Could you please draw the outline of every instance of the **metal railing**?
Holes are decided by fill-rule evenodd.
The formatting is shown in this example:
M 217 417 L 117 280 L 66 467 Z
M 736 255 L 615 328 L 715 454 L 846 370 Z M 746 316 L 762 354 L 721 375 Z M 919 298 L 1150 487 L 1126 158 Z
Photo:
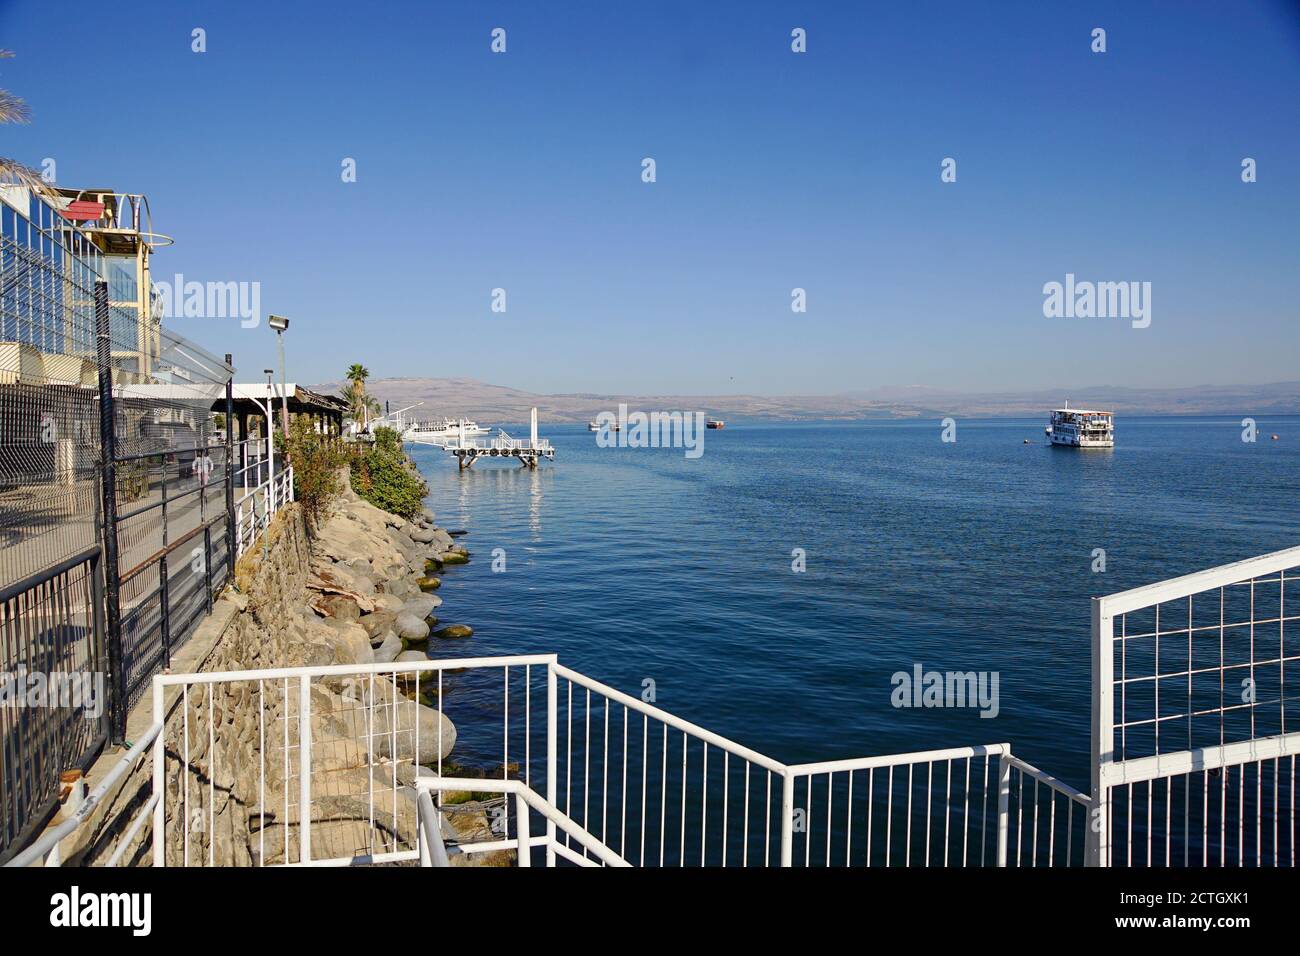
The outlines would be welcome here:
M 1013 755 L 1009 744 L 997 744 L 800 765 L 788 769 L 782 803 L 798 809 L 785 820 L 792 832 L 782 835 L 783 865 L 903 866 L 1066 866 L 1082 864 L 1088 797 Z M 793 832 L 795 820 L 802 820 L 802 833 Z
M 1287 724 L 1287 705 L 1296 699 L 1294 683 L 1287 685 L 1288 664 L 1294 673 L 1300 650 L 1287 648 L 1287 626 L 1300 622 L 1295 590 L 1300 586 L 1300 548 L 1293 548 L 1094 599 L 1092 623 L 1092 728 L 1094 813 L 1089 852 L 1096 865 L 1296 865 L 1295 758 L 1300 752 L 1300 732 Z
M 32 577 L 0 588 L 0 677 L 5 702 L 0 708 L 0 773 L 0 860 L 19 846 L 47 819 L 60 797 L 61 775 L 69 769 L 84 769 L 104 745 L 109 731 L 101 605 L 100 549 L 94 547 Z M 28 698 L 34 688 L 40 696 Z
M 235 502 L 235 526 L 236 558 L 240 557 L 253 546 L 279 510 L 286 504 L 294 501 L 293 468 L 290 466 L 262 479 L 260 483 L 247 488 Z M 245 474 L 254 469 L 265 470 L 259 464 L 246 467 Z
M 221 832 L 247 833 L 246 861 L 258 865 L 326 866 L 437 860 L 440 844 L 449 857 L 510 852 L 516 865 L 770 866 L 775 865 L 1079 865 L 1089 798 L 1013 756 L 1007 744 L 788 766 L 565 667 L 552 654 L 383 664 L 288 668 L 154 677 L 154 722 L 164 729 L 153 741 L 152 791 L 149 803 L 153 865 L 215 865 L 239 861 L 217 858 L 218 808 L 247 818 L 220 823 Z M 461 761 L 497 759 L 501 762 L 477 771 Z M 435 705 L 457 724 L 452 728 L 422 703 Z M 843 801 L 830 797 L 842 785 L 853 790 Z

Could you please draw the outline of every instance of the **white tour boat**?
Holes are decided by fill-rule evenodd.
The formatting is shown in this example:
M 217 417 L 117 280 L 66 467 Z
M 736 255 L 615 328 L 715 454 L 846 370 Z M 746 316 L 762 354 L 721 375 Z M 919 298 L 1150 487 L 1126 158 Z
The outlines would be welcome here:
M 1082 409 L 1068 409 L 1068 402 L 1066 408 L 1051 410 L 1050 424 L 1044 429 L 1052 444 L 1072 447 L 1114 448 L 1114 432 L 1113 413 L 1105 411 Z
M 479 426 L 474 422 L 466 419 L 455 420 L 445 418 L 440 420 L 414 422 L 407 426 L 401 433 L 403 440 L 437 445 L 458 443 L 463 440 L 471 440 L 491 434 L 491 428 Z

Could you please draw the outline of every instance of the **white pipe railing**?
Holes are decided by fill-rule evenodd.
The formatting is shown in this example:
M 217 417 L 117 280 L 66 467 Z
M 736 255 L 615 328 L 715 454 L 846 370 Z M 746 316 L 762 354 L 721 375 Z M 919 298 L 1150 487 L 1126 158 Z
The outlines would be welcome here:
M 293 483 L 293 466 L 278 471 L 271 477 L 252 487 L 235 501 L 235 522 L 236 558 L 240 557 L 256 544 L 258 538 L 270 524 L 278 510 L 294 500 Z
M 436 817 L 437 811 L 430 800 L 425 799 L 428 791 L 469 790 L 502 794 L 514 798 L 516 805 L 517 837 L 513 840 L 460 844 L 457 849 L 463 853 L 480 853 L 509 848 L 516 850 L 516 866 L 531 867 L 531 848 L 544 845 L 549 851 L 548 858 L 558 853 L 582 866 L 603 865 L 617 867 L 630 867 L 629 863 L 548 801 L 516 779 L 449 778 L 419 778 L 415 784 L 421 795 L 421 827 L 435 847 L 441 842 Z M 585 852 L 582 856 L 572 852 L 567 844 L 558 844 L 553 836 L 531 838 L 528 817 L 530 809 L 540 814 L 549 824 L 579 843 Z M 428 866 L 447 865 L 437 863 L 436 852 Z M 588 852 L 597 858 L 596 864 L 584 856 Z
M 166 866 L 169 835 L 177 840 L 172 861 L 216 863 L 213 841 L 202 838 L 215 827 L 216 781 L 239 755 L 239 741 L 222 739 L 232 705 L 256 700 L 257 793 L 245 798 L 256 807 L 257 860 L 264 865 L 325 866 L 414 861 L 437 866 L 449 856 L 442 842 L 438 804 L 448 790 L 501 795 L 506 801 L 488 839 L 455 843 L 453 855 L 513 850 L 519 866 L 531 865 L 531 850 L 541 848 L 550 867 L 562 859 L 583 866 L 674 865 L 794 865 L 797 843 L 801 863 L 833 865 L 1070 865 L 1082 858 L 1075 846 L 1090 798 L 1011 754 L 1007 743 L 787 765 L 559 664 L 554 654 L 155 675 L 153 725 L 72 818 L 49 833 L 10 865 L 24 865 L 46 855 L 87 817 L 146 751 L 153 751 L 152 791 L 108 862 L 117 865 L 150 818 L 153 864 Z M 489 779 L 442 776 L 442 723 L 438 722 L 437 775 L 399 785 L 397 765 L 425 753 L 415 705 L 408 712 L 402 688 L 442 692 L 445 672 L 502 673 L 502 777 Z M 353 799 L 346 836 L 330 833 L 332 808 L 341 797 Z M 337 771 L 352 766 L 366 782 L 362 790 L 341 793 Z M 545 795 L 531 785 L 534 754 L 546 765 Z M 268 822 L 280 827 L 282 848 L 266 851 Z M 330 699 L 317 716 L 313 692 L 318 688 Z M 532 676 L 545 668 L 545 701 Z M 534 722 L 533 710 L 545 703 L 546 720 Z M 825 789 L 825 802 L 814 801 L 814 782 Z M 168 783 L 169 763 L 181 773 Z M 545 737 L 532 745 L 535 724 Z M 534 813 L 545 829 L 529 826 Z
M 1300 586 L 1300 547 L 1295 547 L 1092 599 L 1092 813 L 1088 852 L 1090 865 L 1111 866 L 1113 848 L 1120 848 L 1124 864 L 1191 861 L 1193 854 L 1208 862 L 1216 836 L 1220 859 L 1277 856 L 1279 824 L 1286 818 L 1292 847 L 1296 838 L 1294 766 L 1300 735 L 1286 732 L 1286 704 L 1298 698 L 1286 688 L 1285 665 L 1298 657 L 1286 654 L 1286 625 L 1300 626 L 1295 596 Z M 1243 822 L 1252 802 L 1256 833 L 1249 834 Z M 1229 797 L 1229 776 L 1236 776 L 1235 807 Z M 1253 776 L 1253 802 L 1245 794 L 1247 776 Z M 1291 772 L 1289 790 L 1280 785 L 1285 768 Z M 1262 823 L 1271 819 L 1271 848 Z
M 562 859 L 582 865 L 793 865 L 796 841 L 808 866 L 815 840 L 827 864 L 1006 865 L 1013 836 L 1016 863 L 1076 863 L 1073 803 L 1088 804 L 1088 798 L 1021 760 L 1004 744 L 787 765 L 561 665 L 554 655 L 518 655 L 381 664 L 275 668 L 154 677 L 155 720 L 165 721 L 164 694 L 180 689 L 180 707 L 173 706 L 170 754 L 155 737 L 154 793 L 163 793 L 168 760 L 185 768 L 169 797 L 152 802 L 154 865 L 167 862 L 168 826 L 177 840 L 172 861 L 213 863 L 211 841 L 199 856 L 192 852 L 190 826 L 175 830 L 178 822 L 203 818 L 210 828 L 217 766 L 227 758 L 210 716 L 235 701 L 255 699 L 259 761 L 256 827 L 262 844 L 271 818 L 284 834 L 280 847 L 254 853 L 262 865 L 325 866 L 417 860 L 436 865 L 440 833 L 430 832 L 430 808 L 450 790 L 505 796 L 488 839 L 457 843 L 452 855 L 514 849 L 529 866 L 528 850 L 542 848 L 548 866 Z M 420 720 L 405 718 L 408 695 L 438 691 L 434 703 L 443 703 L 444 673 L 473 672 L 478 680 L 501 674 L 501 773 L 490 779 L 442 776 L 441 721 L 436 762 L 421 747 Z M 339 760 L 360 772 L 349 794 L 365 824 L 347 834 L 342 855 L 317 790 L 337 805 Z M 419 753 L 437 775 L 398 782 L 398 766 Z M 333 700 L 314 718 L 317 685 Z M 871 800 L 875 781 L 890 784 L 877 807 Z M 486 728 L 480 703 L 472 707 L 479 739 Z M 1056 822 L 1059 799 L 1070 822 L 1062 833 Z M 814 784 L 827 788 L 814 816 Z M 873 825 L 878 831 L 875 860 L 870 842 Z M 1027 857 L 1020 836 L 1022 819 L 1028 840 Z M 297 853 L 288 844 L 290 832 L 297 834 Z M 267 763 L 278 770 L 270 788 Z M 912 786 L 924 778 L 924 796 Z M 907 777 L 907 792 L 893 787 Z
M 86 822 L 124 776 L 131 771 L 156 740 L 161 740 L 162 722 L 157 722 L 150 727 L 112 768 L 102 781 L 67 819 L 45 833 L 5 865 L 11 867 L 25 867 L 43 859 L 46 866 L 60 866 L 59 843 Z M 123 838 L 120 848 L 124 849 L 139 830 L 140 817 Z M 120 849 L 114 859 L 120 859 Z

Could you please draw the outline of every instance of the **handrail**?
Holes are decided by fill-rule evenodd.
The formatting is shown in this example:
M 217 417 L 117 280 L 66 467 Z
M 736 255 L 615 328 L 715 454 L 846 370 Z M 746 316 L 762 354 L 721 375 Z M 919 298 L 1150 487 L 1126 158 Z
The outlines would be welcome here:
M 548 801 L 519 780 L 440 777 L 420 777 L 415 780 L 415 787 L 427 796 L 427 790 L 467 790 L 496 793 L 515 796 L 556 826 L 572 837 L 607 865 L 615 867 L 631 867 L 629 863 Z M 531 845 L 525 824 L 520 824 L 520 843 Z M 521 859 L 518 865 L 525 866 L 530 865 Z
M 64 838 L 83 824 L 123 776 L 136 765 L 149 750 L 149 746 L 162 731 L 164 723 L 156 722 L 132 745 L 130 750 L 116 763 L 96 789 L 89 795 L 69 818 L 53 829 L 48 831 L 30 846 L 7 863 L 5 867 L 27 867 L 56 847 Z M 57 859 L 50 865 L 58 865 Z
M 449 867 L 450 864 L 439 824 L 439 816 L 427 788 L 422 788 L 418 790 L 417 803 L 421 838 L 420 851 L 421 866 L 432 867 Z
M 553 668 L 556 674 L 588 689 L 593 690 L 623 705 L 661 721 L 671 727 L 693 735 L 713 745 L 750 761 L 779 775 L 790 769 L 782 763 L 732 741 L 689 721 L 684 720 L 557 663 Z
M 1009 743 L 992 744 L 845 759 L 792 765 L 785 768 L 791 776 L 805 776 L 853 770 L 871 769 L 917 763 L 936 762 L 982 756 L 1010 756 L 1011 750 Z
M 355 675 L 406 673 L 477 667 L 489 668 L 509 666 L 553 664 L 557 659 L 556 655 L 542 655 L 538 654 L 472 658 L 430 659 L 425 661 L 358 664 L 342 664 L 258 669 L 182 674 L 158 674 L 153 677 L 154 688 L 176 685 L 211 684 L 229 682 L 267 680 L 281 680 L 287 678 L 357 676 Z
M 1091 798 L 1075 788 L 1053 776 L 1042 771 L 1013 754 L 1008 750 L 1003 757 L 1012 766 L 1018 768 L 1021 772 L 1087 808 L 1091 806 Z
M 1211 589 L 1230 585 L 1300 566 L 1300 546 L 1298 546 L 1196 572 L 1104 596 L 1098 598 L 1103 615 L 1113 616 L 1193 595 Z

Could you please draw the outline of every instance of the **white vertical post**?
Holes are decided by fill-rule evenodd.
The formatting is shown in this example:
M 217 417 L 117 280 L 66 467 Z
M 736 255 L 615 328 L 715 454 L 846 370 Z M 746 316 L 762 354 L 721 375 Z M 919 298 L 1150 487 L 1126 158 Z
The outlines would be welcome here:
M 547 800 L 551 807 L 555 807 L 557 798 L 557 739 L 558 703 L 557 676 L 555 670 L 555 661 L 550 661 L 547 666 L 547 706 L 548 710 L 547 727 Z M 555 823 L 548 819 L 547 826 L 547 840 L 546 867 L 555 867 Z
M 1104 598 L 1096 597 L 1092 601 L 1091 679 L 1092 685 L 1091 736 L 1091 818 L 1088 825 L 1088 866 L 1109 866 L 1110 842 L 1109 827 L 1109 790 L 1105 782 L 1105 766 L 1113 761 L 1113 675 L 1114 665 L 1113 642 L 1113 617 L 1105 611 Z
M 792 847 L 794 800 L 794 776 L 786 769 L 782 774 L 781 826 L 780 867 L 790 867 L 792 863 Z
M 268 484 L 266 494 L 268 506 L 266 510 L 268 521 L 275 511 L 274 494 L 274 439 L 272 401 L 272 389 L 268 384 L 268 394 L 266 406 L 266 428 L 268 475 Z
M 307 863 L 311 861 L 311 750 L 310 695 L 311 677 L 305 673 L 300 680 L 299 711 L 300 763 L 299 767 L 300 781 L 299 803 L 300 807 L 299 833 L 300 837 L 300 862 Z
M 538 411 L 536 406 L 531 409 L 531 447 L 536 449 L 538 442 Z
M 999 757 L 998 790 L 996 866 L 1006 868 L 1009 824 L 1009 799 L 1011 768 L 1008 751 L 1004 750 Z
M 522 794 L 516 794 L 517 863 L 518 867 L 530 867 L 529 807 Z M 548 846 L 548 852 L 551 852 Z
M 153 811 L 152 834 L 152 842 L 153 866 L 158 868 L 165 867 L 165 802 L 164 798 L 165 780 L 165 726 L 154 740 L 152 757 L 153 761 L 152 778 L 153 796 L 157 798 Z M 155 725 L 163 724 L 165 718 L 163 689 L 155 678 L 152 691 L 153 695 L 152 720 Z M 187 772 L 187 768 L 181 768 L 182 776 Z

